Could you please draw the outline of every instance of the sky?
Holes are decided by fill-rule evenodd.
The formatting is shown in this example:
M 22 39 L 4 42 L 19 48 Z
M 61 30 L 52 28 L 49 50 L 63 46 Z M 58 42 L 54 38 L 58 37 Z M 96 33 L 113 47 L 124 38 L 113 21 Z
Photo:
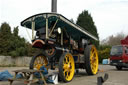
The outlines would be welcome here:
M 75 21 L 76 21 L 79 14 L 84 10 L 88 10 L 89 14 L 90 13 L 97 28 L 100 40 L 102 40 L 106 38 L 111 35 L 115 35 L 122 32 L 128 35 L 128 0 L 57 0 L 57 13 L 61 14 L 68 18 L 68 19 L 72 19 Z M 28 17 L 39 13 L 50 12 L 51 12 L 51 0 L 0 0 L 0 24 L 4 22 L 7 22 L 13 28 L 17 26 L 19 26 L 19 34 L 22 38 L 23 37 L 29 41 L 30 41 L 30 39 L 27 33 L 25 28 L 20 26 L 20 22 Z

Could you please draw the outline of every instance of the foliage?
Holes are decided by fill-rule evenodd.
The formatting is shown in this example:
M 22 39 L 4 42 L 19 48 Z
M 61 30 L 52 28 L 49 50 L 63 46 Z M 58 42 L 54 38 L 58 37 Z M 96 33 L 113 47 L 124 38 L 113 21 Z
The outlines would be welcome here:
M 77 24 L 82 27 L 93 35 L 99 39 L 98 32 L 97 34 L 97 29 L 94 22 L 92 17 L 91 14 L 87 13 L 89 12 L 85 10 L 80 14 L 79 15 L 77 19 L 76 24 Z M 96 41 L 91 39 L 90 42 L 96 45 L 97 48 L 99 45 L 99 41 Z
M 120 45 L 120 40 L 124 39 L 126 36 L 124 33 L 120 32 L 121 33 L 118 33 L 114 36 L 112 35 L 105 39 L 101 41 L 101 44 L 104 45 L 110 45 L 111 46 L 116 45 Z
M 19 32 L 18 26 L 16 27 L 14 27 L 13 34 L 14 36 L 18 36 L 18 32 Z
M 98 52 L 99 58 L 99 63 L 102 63 L 103 58 L 104 59 L 108 59 L 110 56 L 110 52 L 111 46 L 107 45 L 100 45 L 99 48 Z
M 12 36 L 11 32 L 11 28 L 7 23 L 3 23 L 0 28 L 0 54 L 2 54 L 6 55 L 10 50 L 10 46 L 11 42 L 10 44 L 11 37 L 9 36 Z
M 33 48 L 32 48 L 31 44 L 27 42 L 26 41 L 25 39 L 20 37 L 19 35 L 18 37 L 18 33 L 19 31 L 18 26 L 16 27 L 14 27 L 13 34 L 11 31 L 11 27 L 5 22 L 4 24 L 3 22 L 0 28 L 0 55 L 9 55 L 14 57 L 21 56 L 33 56 L 35 52 L 38 52 L 34 50 L 38 50 Z M 39 53 L 39 50 L 38 51 Z

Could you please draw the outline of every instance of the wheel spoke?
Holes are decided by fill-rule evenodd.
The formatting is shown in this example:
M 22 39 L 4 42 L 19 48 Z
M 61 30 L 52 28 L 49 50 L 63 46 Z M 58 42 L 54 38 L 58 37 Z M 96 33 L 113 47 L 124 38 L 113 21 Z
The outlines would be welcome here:
M 66 61 L 65 63 L 67 64 L 68 63 L 67 56 L 65 57 Z
M 92 58 L 94 56 L 95 52 L 92 52 L 91 56 L 89 57 Z
M 70 65 L 72 62 L 70 59 L 68 63 Z
M 66 65 L 65 63 L 63 66 L 63 69 L 67 69 L 68 67 L 67 63 Z

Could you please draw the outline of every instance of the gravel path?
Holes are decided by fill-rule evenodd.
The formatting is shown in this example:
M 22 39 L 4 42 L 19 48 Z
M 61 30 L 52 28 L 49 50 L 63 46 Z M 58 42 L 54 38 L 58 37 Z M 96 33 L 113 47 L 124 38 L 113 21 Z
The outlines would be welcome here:
M 102 85 L 128 85 L 128 69 L 124 69 L 120 71 L 117 71 L 115 68 L 115 67 L 107 65 L 99 65 L 99 68 L 100 70 L 98 74 L 93 76 L 88 76 L 85 70 L 79 70 L 79 74 L 76 75 L 76 73 L 72 81 L 67 83 L 59 82 L 59 84 L 57 85 L 97 85 L 97 77 L 100 76 L 104 76 L 105 73 L 108 73 L 109 75 L 109 79 Z M 27 68 L 29 67 L 0 67 L 0 72 L 6 70 L 8 70 L 11 74 L 15 75 L 14 74 L 12 71 L 14 70 Z M 9 85 L 9 82 L 5 81 L 0 81 L 0 85 Z M 23 85 L 23 83 L 21 82 L 14 82 L 13 85 Z M 37 85 L 36 82 L 35 84 L 31 84 L 33 85 Z

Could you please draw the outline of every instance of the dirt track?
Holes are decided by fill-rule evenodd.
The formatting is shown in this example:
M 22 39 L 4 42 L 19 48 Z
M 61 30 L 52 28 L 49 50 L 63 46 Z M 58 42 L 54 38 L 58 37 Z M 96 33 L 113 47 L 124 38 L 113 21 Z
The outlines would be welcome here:
M 128 85 L 128 69 L 124 69 L 121 71 L 117 71 L 115 68 L 115 67 L 107 65 L 100 65 L 99 68 L 100 70 L 98 74 L 93 76 L 88 76 L 85 71 L 86 70 L 80 70 L 79 74 L 75 75 L 73 80 L 71 82 L 67 83 L 59 82 L 59 84 L 57 85 L 97 85 L 97 77 L 100 76 L 104 76 L 104 73 L 108 73 L 109 75 L 109 79 L 102 85 Z M 13 74 L 12 72 L 13 70 L 26 68 L 28 67 L 0 67 L 0 72 L 4 70 L 7 70 Z M 9 82 L 1 81 L 0 80 L 0 85 L 9 85 Z M 23 85 L 23 83 L 21 82 L 14 82 L 13 85 Z M 31 84 L 34 85 L 38 85 L 36 84 Z

